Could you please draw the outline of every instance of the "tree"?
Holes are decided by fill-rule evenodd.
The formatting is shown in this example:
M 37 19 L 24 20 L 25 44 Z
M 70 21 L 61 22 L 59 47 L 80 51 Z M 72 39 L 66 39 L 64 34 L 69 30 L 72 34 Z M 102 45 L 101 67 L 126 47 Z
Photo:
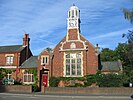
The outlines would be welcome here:
M 126 37 L 128 40 L 129 45 L 131 43 L 133 43 L 133 31 L 128 30 L 128 33 L 127 34 L 123 34 L 122 38 L 123 37 Z
M 128 40 L 128 48 L 127 57 L 129 60 L 129 65 L 130 69 L 132 69 L 133 71 L 133 30 L 131 31 L 130 29 L 127 34 L 123 34 L 123 37 L 126 37 Z M 125 19 L 129 20 L 132 25 L 133 23 L 133 8 L 132 10 L 124 9 L 123 10 L 123 11 Z
M 4 78 L 6 75 L 6 70 L 2 68 L 0 68 L 0 80 Z
M 120 59 L 122 62 L 123 66 L 128 66 L 129 62 L 128 55 L 128 44 L 126 43 L 119 43 L 115 50 L 117 59 Z
M 110 50 L 109 48 L 105 48 L 101 50 L 100 57 L 101 61 L 113 61 L 117 60 L 116 53 L 114 50 Z
M 46 50 L 48 53 L 52 53 L 53 49 L 49 47 L 47 47 Z
M 125 18 L 125 19 L 129 20 L 133 25 L 133 10 L 129 10 L 124 8 L 123 11 Z

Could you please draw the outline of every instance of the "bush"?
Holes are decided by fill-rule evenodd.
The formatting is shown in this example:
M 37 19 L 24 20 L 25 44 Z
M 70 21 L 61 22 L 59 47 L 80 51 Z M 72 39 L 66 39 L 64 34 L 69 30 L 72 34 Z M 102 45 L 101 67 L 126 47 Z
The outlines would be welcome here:
M 39 91 L 38 85 L 36 84 L 32 84 L 32 91 L 35 92 Z
M 87 75 L 85 76 L 86 78 L 85 86 L 90 86 L 94 83 L 96 83 L 96 75 Z
M 60 77 L 59 80 L 66 81 L 75 80 L 84 81 L 85 79 L 85 77 Z
M 98 76 L 97 80 L 97 84 L 101 87 L 118 87 L 123 86 L 123 82 L 122 75 L 112 74 L 102 74 Z
M 60 80 L 58 79 L 60 78 L 54 77 L 50 77 L 49 82 L 49 86 L 52 87 L 57 87 Z

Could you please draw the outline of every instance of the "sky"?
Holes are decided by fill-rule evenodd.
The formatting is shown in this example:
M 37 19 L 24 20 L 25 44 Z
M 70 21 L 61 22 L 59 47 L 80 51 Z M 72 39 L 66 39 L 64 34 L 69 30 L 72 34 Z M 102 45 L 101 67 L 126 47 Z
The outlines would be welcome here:
M 100 48 L 109 48 L 113 50 L 117 47 L 118 43 L 123 43 L 127 41 L 126 38 L 122 38 L 122 34 L 128 32 L 128 30 L 133 30 L 133 26 L 129 21 L 125 20 L 122 10 L 123 8 L 127 8 L 129 9 L 133 8 L 133 0 L 0 0 L 0 46 L 13 45 L 21 45 L 23 41 L 22 39 L 24 35 L 24 33 L 28 33 L 31 39 L 30 40 L 30 47 L 32 51 L 33 55 L 39 55 L 44 49 L 48 47 L 53 48 L 59 43 L 66 34 L 67 32 L 67 13 L 70 7 L 74 4 L 79 8 L 80 12 L 80 21 L 81 19 L 80 28 L 81 32 L 80 33 L 90 42 L 95 46 L 98 42 Z

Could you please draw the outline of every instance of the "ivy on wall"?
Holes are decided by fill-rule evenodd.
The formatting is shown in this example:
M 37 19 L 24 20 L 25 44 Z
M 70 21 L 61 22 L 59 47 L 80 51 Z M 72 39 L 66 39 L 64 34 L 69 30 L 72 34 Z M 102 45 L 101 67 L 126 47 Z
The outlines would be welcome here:
M 37 69 L 32 69 L 30 70 L 25 70 L 26 73 L 33 74 L 34 78 L 34 84 L 32 84 L 33 88 L 34 93 L 35 92 L 38 91 L 38 84 L 37 86 L 38 82 Z
M 64 86 L 67 87 L 86 87 L 90 86 L 94 84 L 96 84 L 96 86 L 103 87 L 119 87 L 124 86 L 124 85 L 127 81 L 126 82 L 127 78 L 124 74 L 118 74 L 120 75 L 114 74 L 102 74 L 99 70 L 96 74 L 88 75 L 87 75 L 83 77 L 51 77 L 49 81 L 50 85 L 49 83 L 50 87 L 58 87 L 60 81 L 67 82 L 71 81 L 73 82 L 72 86 L 71 84 L 68 86 Z M 75 82 L 76 80 L 81 81 L 85 84 L 83 84 L 77 83 Z
M 12 73 L 16 71 L 14 70 L 9 70 L 2 68 L 0 68 L 0 79 L 3 79 L 7 74 L 11 74 Z

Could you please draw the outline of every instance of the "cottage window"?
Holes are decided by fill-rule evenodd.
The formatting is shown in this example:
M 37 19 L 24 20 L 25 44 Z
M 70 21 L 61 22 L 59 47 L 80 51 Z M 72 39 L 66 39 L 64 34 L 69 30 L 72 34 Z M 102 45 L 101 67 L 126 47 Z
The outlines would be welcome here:
M 23 81 L 25 84 L 30 84 L 34 83 L 34 75 L 32 73 L 24 72 Z
M 12 79 L 11 74 L 9 72 L 6 77 L 6 79 L 9 79 L 7 80 Z
M 6 59 L 6 64 L 10 64 L 8 65 L 13 64 L 13 56 L 7 56 Z
M 41 65 L 48 64 L 49 58 L 48 56 L 42 56 L 41 59 Z
M 82 56 L 81 58 L 81 53 L 68 53 L 67 55 L 66 53 L 65 60 L 66 60 L 65 63 L 65 75 L 68 76 L 81 76 L 82 75 L 81 70 L 82 72 L 81 67 L 81 62 Z

